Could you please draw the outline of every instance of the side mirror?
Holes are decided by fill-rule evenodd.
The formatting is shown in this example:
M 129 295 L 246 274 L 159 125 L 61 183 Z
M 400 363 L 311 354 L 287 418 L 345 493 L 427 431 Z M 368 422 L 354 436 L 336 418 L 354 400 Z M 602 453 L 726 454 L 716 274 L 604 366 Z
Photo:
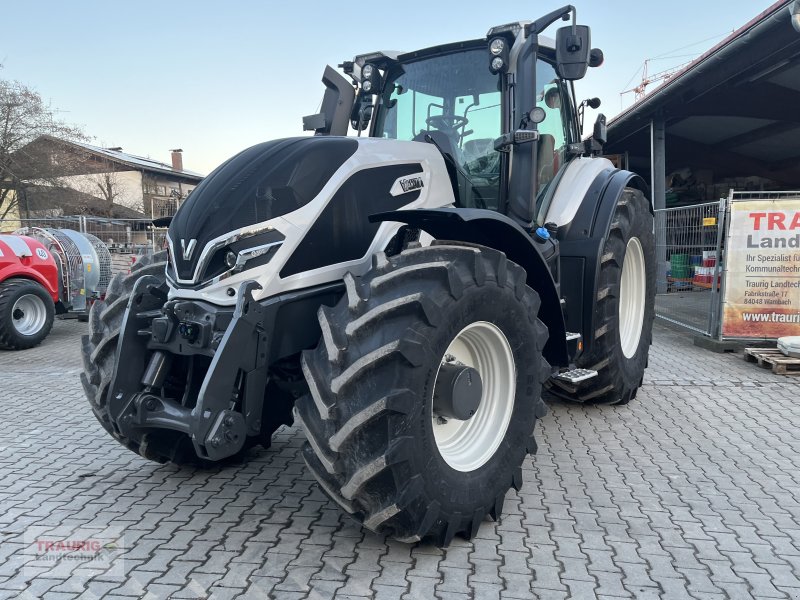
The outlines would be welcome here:
M 588 26 L 573 25 L 557 29 L 556 38 L 556 69 L 558 74 L 562 79 L 572 81 L 582 79 L 585 75 L 589 66 L 591 49 L 590 30 Z

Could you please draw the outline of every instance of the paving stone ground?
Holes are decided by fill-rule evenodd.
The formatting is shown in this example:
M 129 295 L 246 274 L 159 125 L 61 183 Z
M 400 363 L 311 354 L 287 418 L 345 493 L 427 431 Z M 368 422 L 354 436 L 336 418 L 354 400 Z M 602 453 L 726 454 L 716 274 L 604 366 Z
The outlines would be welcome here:
M 473 541 L 456 540 L 444 551 L 430 545 L 407 546 L 361 531 L 322 495 L 300 459 L 301 436 L 294 427 L 280 430 L 270 450 L 253 452 L 248 463 L 213 471 L 189 470 L 147 462 L 117 444 L 96 424 L 79 386 L 79 337 L 83 324 L 58 321 L 50 338 L 39 348 L 24 352 L 0 352 L 0 598 L 281 598 L 469 599 L 474 598 L 800 598 L 800 380 L 775 375 L 743 361 L 740 355 L 716 355 L 694 348 L 686 335 L 658 326 L 644 385 L 634 403 L 623 407 L 585 407 L 557 402 L 538 426 L 539 454 L 525 463 L 525 485 L 519 493 L 509 492 L 501 521 L 486 521 Z M 118 547 L 100 550 L 111 561 L 105 565 L 84 548 L 39 550 L 43 541 L 101 541 L 122 533 Z

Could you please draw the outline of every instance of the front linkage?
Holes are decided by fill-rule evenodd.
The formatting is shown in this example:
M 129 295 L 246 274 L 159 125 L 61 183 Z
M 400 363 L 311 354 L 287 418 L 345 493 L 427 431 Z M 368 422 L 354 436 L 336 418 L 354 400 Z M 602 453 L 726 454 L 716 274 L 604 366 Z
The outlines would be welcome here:
M 233 310 L 217 307 L 203 302 L 178 300 L 166 301 L 166 292 L 157 277 L 145 276 L 136 283 L 120 331 L 121 341 L 109 393 L 109 415 L 114 428 L 124 437 L 139 441 L 145 433 L 154 429 L 172 430 L 189 436 L 198 458 L 216 461 L 234 455 L 243 449 L 248 436 L 256 436 L 260 433 L 269 348 L 266 321 L 271 311 L 252 299 L 252 291 L 260 288 L 254 281 L 241 283 L 236 306 Z M 193 374 L 193 361 L 189 361 L 187 382 L 181 399 L 166 397 L 163 390 L 171 373 L 172 361 L 178 357 L 205 356 L 211 360 L 206 373 Z

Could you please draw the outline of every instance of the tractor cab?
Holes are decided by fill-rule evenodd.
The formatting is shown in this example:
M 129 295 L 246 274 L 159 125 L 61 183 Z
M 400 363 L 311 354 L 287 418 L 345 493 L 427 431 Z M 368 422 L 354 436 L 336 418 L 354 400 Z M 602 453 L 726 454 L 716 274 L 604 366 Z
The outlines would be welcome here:
M 583 77 L 588 67 L 602 64 L 602 52 L 590 49 L 590 28 L 575 25 L 575 10 L 569 5 L 534 22 L 518 22 L 491 28 L 485 38 L 453 43 L 407 53 L 379 52 L 361 55 L 340 65 L 356 86 L 349 124 L 360 135 L 435 144 L 444 158 L 458 207 L 489 209 L 508 215 L 529 231 L 536 227 L 537 215 L 544 215 L 558 173 L 571 159 L 592 150 L 580 142 L 579 115 L 572 82 Z M 559 29 L 555 40 L 538 35 L 556 20 L 573 15 L 573 25 Z M 320 123 L 329 125 L 334 115 L 317 115 Z M 337 93 L 335 84 L 322 78 L 331 93 Z M 323 125 L 318 134 L 333 133 Z M 323 101 L 323 107 L 337 104 Z
M 484 38 L 400 55 L 394 60 L 384 60 L 385 81 L 380 81 L 382 91 L 374 100 L 362 90 L 357 97 L 367 106 L 356 104 L 356 111 L 373 115 L 369 130 L 369 136 L 432 143 L 438 147 L 445 158 L 459 207 L 489 209 L 505 213 L 508 196 L 508 175 L 511 153 L 495 147 L 495 142 L 514 125 L 512 100 L 513 78 L 500 71 L 494 73 L 487 58 L 492 56 Z M 539 184 L 536 190 L 537 198 L 541 199 L 558 170 L 566 162 L 568 146 L 579 141 L 572 85 L 558 76 L 554 67 L 555 57 L 554 49 L 546 44 L 539 49 L 535 73 L 522 79 L 522 84 L 535 88 L 536 105 L 545 119 L 532 125 L 539 131 L 534 167 Z M 365 121 L 357 118 L 352 121 L 356 128 Z M 364 59 L 357 57 L 356 64 Z

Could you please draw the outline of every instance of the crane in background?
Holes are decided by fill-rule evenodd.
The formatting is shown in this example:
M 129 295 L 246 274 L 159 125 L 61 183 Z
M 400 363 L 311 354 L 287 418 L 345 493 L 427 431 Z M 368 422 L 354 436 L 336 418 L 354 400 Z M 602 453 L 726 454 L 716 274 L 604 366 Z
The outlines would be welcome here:
M 635 93 L 635 102 L 642 100 L 646 95 L 648 86 L 655 83 L 667 81 L 690 65 L 692 61 L 685 62 L 675 67 L 670 68 L 651 75 L 648 72 L 650 62 L 655 59 L 646 59 L 643 64 L 641 82 L 636 86 L 630 89 L 621 92 L 621 96 L 630 93 Z
M 626 89 L 620 93 L 621 109 L 622 107 L 622 99 L 626 94 L 634 93 L 635 97 L 635 102 L 640 102 L 647 94 L 647 89 L 649 85 L 667 81 L 682 71 L 687 67 L 698 57 L 699 53 L 685 54 L 673 54 L 702 44 L 722 38 L 732 33 L 728 32 L 723 34 L 718 35 L 699 41 L 651 58 L 646 59 L 641 67 L 636 72 L 625 86 L 627 88 L 640 72 L 642 74 L 640 83 L 632 88 Z M 658 61 L 681 59 L 686 59 L 690 59 L 670 68 L 658 72 L 653 74 L 649 74 L 651 63 Z

